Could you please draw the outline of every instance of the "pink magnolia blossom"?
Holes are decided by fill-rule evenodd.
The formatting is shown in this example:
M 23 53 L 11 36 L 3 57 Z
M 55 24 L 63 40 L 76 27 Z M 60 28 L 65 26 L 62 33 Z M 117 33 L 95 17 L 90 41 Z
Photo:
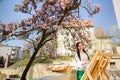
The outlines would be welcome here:
M 25 78 L 30 67 L 36 56 L 36 55 L 41 47 L 51 40 L 56 38 L 56 32 L 61 28 L 66 28 L 71 30 L 72 31 L 71 33 L 76 40 L 80 39 L 80 40 L 85 42 L 86 43 L 90 43 L 85 33 L 85 28 L 88 28 L 94 25 L 93 24 L 91 21 L 87 20 L 81 20 L 76 18 L 72 12 L 74 10 L 75 10 L 80 6 L 84 8 L 88 11 L 90 15 L 93 15 L 99 12 L 100 10 L 100 5 L 94 4 L 96 5 L 91 5 L 90 0 L 83 0 L 81 1 L 86 1 L 83 7 L 82 3 L 83 2 L 79 3 L 80 0 L 23 0 L 20 4 L 16 4 L 14 9 L 16 12 L 20 12 L 32 15 L 30 18 L 23 20 L 18 24 L 14 24 L 16 25 L 15 27 L 11 27 L 11 25 L 6 25 L 2 25 L 2 32 L 4 35 L 2 34 L 2 41 L 12 36 L 12 34 L 16 34 L 16 37 L 17 35 L 19 39 L 20 38 L 27 36 L 24 34 L 26 34 L 33 31 L 37 31 L 37 34 L 42 33 L 42 37 L 41 35 L 40 38 L 37 38 L 33 39 L 33 43 L 32 45 L 28 44 L 28 50 L 30 46 L 35 48 L 35 52 L 32 54 L 34 54 L 31 59 L 26 68 L 25 67 L 25 72 L 23 72 L 23 74 L 21 78 L 21 80 L 25 80 Z M 19 28 L 23 30 L 18 32 L 16 33 L 18 34 L 12 32 L 15 32 L 15 30 L 19 29 Z M 51 51 L 51 55 L 53 55 L 52 52 L 54 53 L 54 48 L 50 47 L 51 48 L 50 53 Z M 77 34 L 79 31 L 79 35 Z M 42 4 L 42 5 L 39 4 L 43 3 Z M 10 26 L 10 28 L 8 27 Z M 72 41 L 74 41 L 73 39 Z M 67 46 L 66 44 L 65 46 Z M 76 30 L 73 30 L 74 29 Z M 80 38 L 77 38 L 78 37 Z M 33 46 L 34 45 L 36 46 Z
M 86 0 L 87 2 L 91 2 L 91 0 Z
M 71 0 L 60 0 L 61 7 L 64 9 L 69 5 L 71 5 L 69 4 L 73 1 Z
M 24 35 L 32 31 L 37 30 L 38 32 L 38 34 L 42 32 L 44 32 L 45 38 L 50 37 L 48 38 L 53 39 L 57 37 L 55 36 L 59 37 L 56 34 L 57 31 L 61 28 L 66 28 L 75 29 L 73 32 L 74 38 L 78 36 L 81 38 L 79 39 L 86 41 L 86 43 L 89 43 L 90 39 L 89 41 L 85 32 L 84 32 L 86 28 L 92 27 L 95 25 L 89 20 L 82 20 L 78 19 L 75 15 L 77 14 L 72 13 L 72 10 L 76 10 L 77 9 L 79 0 L 22 0 L 24 1 L 19 4 L 16 4 L 14 9 L 16 12 L 20 12 L 24 13 L 29 14 L 32 16 L 27 19 L 21 20 L 21 22 L 19 23 L 12 23 L 8 25 L 6 24 L 2 24 L 2 30 L 4 30 L 6 34 L 5 35 L 1 35 L 7 38 L 11 36 L 13 35 L 11 34 L 16 34 L 16 33 L 13 33 L 16 32 L 15 30 L 19 29 L 19 28 L 23 30 L 18 32 L 17 31 L 17 35 L 19 38 L 25 37 Z M 100 9 L 100 5 L 97 4 L 91 5 L 91 0 L 85 0 L 85 4 L 80 3 L 82 4 L 78 5 L 84 8 L 88 10 L 86 11 L 89 11 L 89 14 L 92 15 L 99 13 Z M 39 41 L 42 40 L 41 36 L 37 38 L 35 38 L 35 41 Z M 66 34 L 68 34 L 67 32 Z M 46 38 L 45 40 L 47 40 Z M 44 40 L 43 42 L 45 42 Z M 76 1 L 78 2 L 75 2 Z M 21 36 L 22 35 L 24 36 Z M 48 40 L 49 42 L 49 39 Z

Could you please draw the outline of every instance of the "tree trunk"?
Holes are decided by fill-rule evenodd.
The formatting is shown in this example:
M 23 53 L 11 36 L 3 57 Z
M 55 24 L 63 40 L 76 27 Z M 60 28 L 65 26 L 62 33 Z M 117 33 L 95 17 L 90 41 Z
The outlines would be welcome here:
M 39 50 L 39 48 L 37 48 L 34 52 L 31 58 L 30 59 L 30 60 L 27 65 L 23 72 L 23 73 L 20 80 L 26 80 L 26 76 L 34 60 Z
M 43 30 L 43 33 L 42 38 L 38 44 L 38 45 L 33 54 L 31 58 L 30 59 L 30 60 L 27 65 L 23 72 L 23 73 L 20 80 L 26 80 L 26 77 L 29 70 L 33 62 L 34 61 L 37 54 L 39 50 L 46 42 L 51 40 L 52 39 L 45 41 L 46 39 L 46 30 Z M 47 37 L 49 36 L 48 34 Z

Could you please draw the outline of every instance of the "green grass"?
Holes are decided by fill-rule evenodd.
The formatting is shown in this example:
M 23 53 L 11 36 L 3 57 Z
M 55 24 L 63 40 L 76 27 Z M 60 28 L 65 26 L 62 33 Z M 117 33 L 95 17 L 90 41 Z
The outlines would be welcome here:
M 118 53 L 113 53 L 113 56 L 120 56 Z
M 33 63 L 33 65 L 37 63 L 43 63 L 47 64 L 50 63 L 50 64 L 54 62 L 55 61 L 70 61 L 74 58 L 73 57 L 67 56 L 59 56 L 61 57 L 57 57 L 55 60 L 51 59 L 42 59 L 36 58 Z M 10 68 L 23 67 L 27 65 L 29 60 L 31 59 L 29 57 L 18 61 L 14 64 L 9 67 Z
M 57 57 L 56 60 L 57 61 L 69 61 L 73 59 L 73 57 L 67 56 L 59 56 L 61 57 Z
M 40 59 L 42 60 L 38 60 L 34 62 L 34 64 L 37 63 L 53 63 L 53 60 L 51 59 Z
M 91 59 L 94 55 L 95 54 L 89 54 L 89 55 Z
M 27 64 L 30 59 L 29 57 L 18 61 L 9 67 L 9 68 L 13 68 L 20 67 L 27 65 Z
M 10 68 L 23 67 L 27 65 L 30 59 L 30 57 L 23 59 L 18 61 L 9 67 Z M 36 58 L 33 63 L 33 65 L 37 63 L 53 63 L 53 60 L 51 59 L 42 59 Z

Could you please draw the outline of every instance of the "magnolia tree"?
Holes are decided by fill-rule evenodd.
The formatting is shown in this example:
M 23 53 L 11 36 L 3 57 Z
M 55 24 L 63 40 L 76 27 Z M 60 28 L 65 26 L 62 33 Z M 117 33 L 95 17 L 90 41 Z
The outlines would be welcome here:
M 86 35 L 85 37 L 84 29 L 87 27 L 93 26 L 90 21 L 77 19 L 75 15 L 74 16 L 73 11 L 77 9 L 79 6 L 86 9 L 86 10 L 91 16 L 99 12 L 100 8 L 100 6 L 96 4 L 91 4 L 90 0 L 84 0 L 84 4 L 82 1 L 83 0 L 22 0 L 24 1 L 19 4 L 16 4 L 15 6 L 15 10 L 16 12 L 20 12 L 28 14 L 30 14 L 32 17 L 22 20 L 21 22 L 16 24 L 17 23 L 11 23 L 7 25 L 3 23 L 1 23 L 2 27 L 1 32 L 1 42 L 13 36 L 15 36 L 18 38 L 24 38 L 32 32 L 35 31 L 38 36 L 29 39 L 28 42 L 29 42 L 33 45 L 26 46 L 30 48 L 33 47 L 34 49 L 33 56 L 32 54 L 31 58 L 23 72 L 22 77 L 21 75 L 21 80 L 26 80 L 26 76 L 28 71 L 29 71 L 30 67 L 36 56 L 40 48 L 47 42 L 56 38 L 57 38 L 56 32 L 61 28 L 65 28 L 69 30 L 70 32 L 70 28 L 77 28 L 81 29 L 80 31 L 76 30 L 76 31 L 82 39 L 86 41 L 86 43 L 89 43 L 90 40 L 89 39 Z M 75 34 L 73 33 L 72 35 L 74 36 Z
M 88 31 L 85 30 L 91 27 L 93 27 L 93 23 L 89 20 L 83 20 L 75 19 L 77 20 L 73 20 L 70 22 L 65 22 L 65 25 L 64 25 L 66 29 L 67 27 L 66 32 L 64 37 L 66 40 L 66 41 L 70 42 L 71 40 L 71 44 L 66 42 L 63 43 L 67 45 L 64 46 L 69 48 L 68 49 L 72 50 L 70 51 L 75 51 L 75 46 L 76 42 L 80 41 L 85 45 L 85 49 L 92 47 L 91 46 L 91 40 L 89 36 Z M 73 36 L 71 38 L 67 36 Z M 78 26 L 81 25 L 81 27 Z

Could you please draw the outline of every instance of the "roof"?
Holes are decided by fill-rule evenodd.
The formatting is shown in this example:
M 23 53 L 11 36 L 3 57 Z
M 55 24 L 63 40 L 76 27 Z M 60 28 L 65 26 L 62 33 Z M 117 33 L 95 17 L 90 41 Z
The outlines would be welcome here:
M 101 36 L 100 36 L 96 34 L 96 36 L 95 34 L 96 38 L 101 39 L 110 39 L 114 36 L 104 35 L 104 34 Z
M 120 59 L 120 56 L 112 56 L 112 59 Z

